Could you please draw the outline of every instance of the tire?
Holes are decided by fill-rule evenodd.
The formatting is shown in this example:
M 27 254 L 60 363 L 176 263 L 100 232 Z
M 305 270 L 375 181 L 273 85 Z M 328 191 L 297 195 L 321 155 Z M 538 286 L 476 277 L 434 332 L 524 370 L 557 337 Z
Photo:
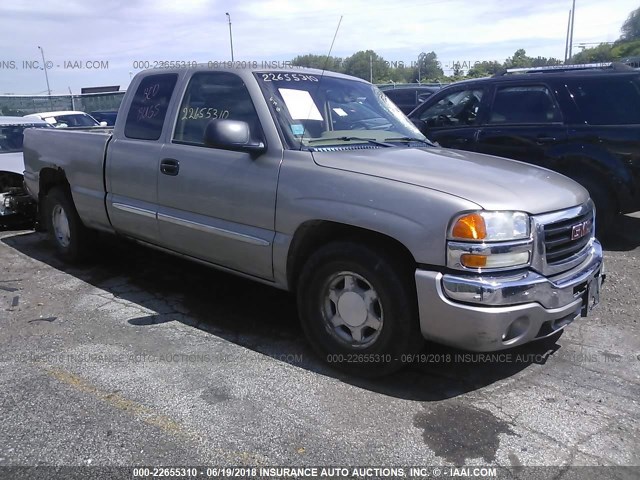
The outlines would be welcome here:
M 588 178 L 584 178 L 578 177 L 574 179 L 588 190 L 589 194 L 595 205 L 596 213 L 596 236 L 601 240 L 606 239 L 612 232 L 612 226 L 617 216 L 617 211 L 615 198 L 611 190 L 599 182 Z
M 403 263 L 382 250 L 349 242 L 337 242 L 326 245 L 312 255 L 305 264 L 299 278 L 297 296 L 299 315 L 303 330 L 309 342 L 320 357 L 333 366 L 348 373 L 366 377 L 376 377 L 389 374 L 402 368 L 423 345 L 423 339 L 419 328 L 417 302 L 411 269 L 402 267 Z
M 50 241 L 55 249 L 58 257 L 69 263 L 77 263 L 86 259 L 89 255 L 92 242 L 94 236 L 92 231 L 88 230 L 83 224 L 79 216 L 68 191 L 60 187 L 53 187 L 47 194 L 44 200 L 44 221 Z

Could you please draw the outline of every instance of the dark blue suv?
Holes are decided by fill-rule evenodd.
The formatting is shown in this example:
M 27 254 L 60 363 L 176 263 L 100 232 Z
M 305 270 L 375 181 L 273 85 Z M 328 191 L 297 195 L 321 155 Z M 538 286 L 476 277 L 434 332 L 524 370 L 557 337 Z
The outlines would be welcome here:
M 590 193 L 596 205 L 599 237 L 605 236 L 616 214 L 640 211 L 640 72 L 624 65 L 609 64 L 584 66 L 564 66 L 560 68 L 522 69 L 510 70 L 492 77 L 458 82 L 439 91 L 410 113 L 409 117 L 427 137 L 445 147 L 467 150 L 515 159 L 555 170 L 581 183 Z

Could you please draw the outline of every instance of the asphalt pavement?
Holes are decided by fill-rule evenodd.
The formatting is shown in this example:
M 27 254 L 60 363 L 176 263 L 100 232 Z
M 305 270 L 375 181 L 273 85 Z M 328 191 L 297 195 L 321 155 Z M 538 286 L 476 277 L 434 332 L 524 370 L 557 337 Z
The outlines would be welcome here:
M 605 249 L 607 280 L 601 292 L 601 303 L 591 316 L 574 322 L 554 344 L 537 343 L 503 352 L 501 357 L 475 355 L 432 344 L 426 345 L 422 362 L 386 379 L 364 380 L 341 374 L 316 358 L 302 336 L 292 295 L 132 244 L 107 238 L 96 244 L 96 258 L 86 265 L 71 267 L 57 260 L 43 234 L 30 231 L 0 231 L 0 466 L 41 465 L 179 465 L 292 466 L 315 465 L 489 465 L 513 468 L 534 465 L 640 465 L 640 217 L 626 216 L 618 223 L 616 236 Z

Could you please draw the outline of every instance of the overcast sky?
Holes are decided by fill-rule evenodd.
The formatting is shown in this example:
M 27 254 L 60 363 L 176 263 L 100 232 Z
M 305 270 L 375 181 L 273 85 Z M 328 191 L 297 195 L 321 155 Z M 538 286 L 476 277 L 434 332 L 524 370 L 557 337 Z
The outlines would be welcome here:
M 205 62 L 230 59 L 229 36 L 226 12 L 231 14 L 235 60 L 266 61 L 284 61 L 304 53 L 327 54 L 341 14 L 343 18 L 332 55 L 345 57 L 359 50 L 373 49 L 388 60 L 410 62 L 422 51 L 435 51 L 443 64 L 489 60 L 502 61 L 518 48 L 524 48 L 529 55 L 563 58 L 570 0 L 426 0 L 422 1 L 342 0 L 245 0 L 236 2 L 212 0 L 3 0 L 0 4 L 0 93 L 32 94 L 47 93 L 43 69 L 25 67 L 23 61 L 41 61 L 38 45 L 43 47 L 46 58 L 53 65 L 48 71 L 52 93 L 78 93 L 82 86 L 117 85 L 125 89 L 136 70 L 134 62 L 172 60 Z M 638 7 L 638 0 L 577 0 L 573 45 L 616 40 L 620 35 L 620 27 L 631 11 Z M 64 67 L 69 62 L 103 61 L 103 69 L 73 69 Z

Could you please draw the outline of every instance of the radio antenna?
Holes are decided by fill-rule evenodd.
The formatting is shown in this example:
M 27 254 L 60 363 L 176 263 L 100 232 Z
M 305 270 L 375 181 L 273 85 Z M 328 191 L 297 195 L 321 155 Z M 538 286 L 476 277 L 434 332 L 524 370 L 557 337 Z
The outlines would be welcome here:
M 324 74 L 327 68 L 338 32 L 340 27 L 343 16 L 341 15 L 333 38 L 331 43 L 330 48 L 325 60 L 315 93 L 317 94 Z M 307 117 L 303 126 L 303 130 L 301 138 L 300 147 L 300 152 L 302 149 L 302 140 L 306 131 L 307 122 L 312 110 L 314 105 L 311 103 Z M 310 100 L 313 102 L 313 98 Z

